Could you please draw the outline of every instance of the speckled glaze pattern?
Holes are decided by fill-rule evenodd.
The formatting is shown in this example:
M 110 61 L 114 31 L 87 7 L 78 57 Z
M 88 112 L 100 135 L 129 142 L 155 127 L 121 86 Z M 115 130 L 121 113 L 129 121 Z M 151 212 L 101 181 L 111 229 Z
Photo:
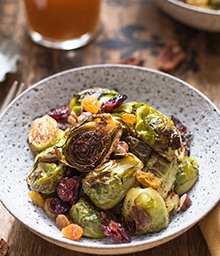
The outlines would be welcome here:
M 213 10 L 209 9 L 201 8 L 187 4 L 180 0 L 154 0 L 157 6 L 163 11 L 171 17 L 184 24 L 197 29 L 213 32 L 220 32 L 220 10 Z
M 207 214 L 219 201 L 220 189 L 220 176 L 219 161 L 220 157 L 219 144 L 219 132 L 220 114 L 217 108 L 201 93 L 184 82 L 164 73 L 140 67 L 117 65 L 97 65 L 78 68 L 66 71 L 47 78 L 35 84 L 12 102 L 0 117 L 0 136 L 1 140 L 0 147 L 0 199 L 7 209 L 20 221 L 36 234 L 53 243 L 72 250 L 97 254 L 109 254 L 114 255 L 135 252 L 156 246 L 172 239 L 181 234 L 191 227 Z M 166 114 L 178 116 L 194 135 L 192 145 L 191 154 L 197 158 L 200 166 L 200 172 L 198 181 L 189 194 L 193 202 L 192 206 L 185 212 L 178 212 L 172 216 L 168 228 L 160 233 L 134 237 L 130 244 L 113 245 L 109 239 L 94 240 L 84 238 L 78 242 L 71 241 L 62 237 L 61 233 L 41 209 L 33 205 L 28 197 L 28 188 L 26 184 L 26 179 L 33 162 L 33 156 L 27 144 L 27 137 L 32 122 L 36 117 L 44 114 L 49 109 L 55 107 L 61 103 L 68 103 L 74 93 L 90 87 L 106 87 L 116 89 L 128 95 L 128 100 L 145 101 Z

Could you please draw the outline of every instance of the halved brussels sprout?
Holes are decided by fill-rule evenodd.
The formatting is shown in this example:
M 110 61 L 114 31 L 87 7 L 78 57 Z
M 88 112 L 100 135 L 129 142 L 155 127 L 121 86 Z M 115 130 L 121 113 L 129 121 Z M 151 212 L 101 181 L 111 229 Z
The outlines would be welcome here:
M 184 157 L 182 161 L 179 165 L 174 189 L 180 196 L 187 192 L 195 183 L 198 178 L 198 164 L 195 158 L 188 156 L 190 157 Z
M 92 238 L 96 238 L 96 239 L 105 237 L 105 236 L 100 224 L 101 220 L 101 215 L 99 211 L 95 209 L 96 208 L 87 201 L 81 198 L 77 203 L 72 205 L 69 211 L 69 216 L 73 223 L 77 224 L 83 228 L 83 236 L 89 237 Z
M 82 187 L 84 191 L 88 196 L 94 205 L 95 205 L 101 209 L 110 209 L 119 204 L 126 194 L 129 189 L 135 184 L 136 180 L 135 175 L 137 170 L 142 170 L 143 164 L 134 154 L 128 153 L 123 157 L 119 159 L 110 160 L 106 162 L 94 170 L 88 173 L 82 181 Z
M 158 232 L 167 227 L 169 222 L 169 215 L 164 201 L 160 194 L 155 190 L 151 188 L 144 188 L 136 187 L 130 189 L 127 194 L 124 201 L 122 212 L 125 224 L 129 231 L 134 234 L 138 234 L 151 233 Z
M 137 133 L 137 137 L 144 141 L 156 151 L 170 161 L 172 161 L 179 153 L 177 150 L 181 148 L 181 135 L 178 129 L 174 125 L 173 121 L 165 115 L 156 110 L 147 104 L 143 104 L 143 105 L 136 109 L 136 122 L 135 129 Z
M 130 152 L 131 152 L 135 155 L 145 164 L 149 158 L 150 155 L 152 151 L 152 148 L 150 147 L 144 142 L 136 138 L 131 136 L 127 136 L 125 139 L 126 142 L 128 143 Z
M 153 173 L 156 177 L 160 179 L 161 183 L 158 189 L 157 190 L 163 198 L 165 198 L 169 192 L 170 191 L 171 191 L 174 185 L 176 178 L 176 177 L 178 170 L 178 164 L 176 160 L 170 162 L 160 155 L 158 153 L 154 152 L 155 153 L 152 153 L 144 169 L 145 172 L 149 172 Z
M 39 152 L 51 146 L 56 144 L 62 137 L 64 133 L 58 126 L 57 121 L 48 115 L 45 115 L 41 117 L 34 120 L 28 136 L 28 141 L 31 148 L 34 152 Z
M 113 115 L 121 119 L 127 130 L 128 134 L 129 134 L 143 141 L 160 154 L 165 157 L 170 161 L 171 161 L 175 158 L 180 154 L 182 145 L 181 134 L 179 130 L 175 126 L 173 121 L 165 115 L 158 111 L 153 108 L 146 103 L 142 102 L 129 102 L 123 104 L 119 107 L 115 109 Z M 124 113 L 135 114 L 136 121 L 131 124 L 124 124 L 122 117 Z
M 31 171 L 26 180 L 31 189 L 44 194 L 48 194 L 52 193 L 56 191 L 56 187 L 59 180 L 64 174 L 64 167 L 62 164 L 58 163 L 50 163 L 38 162 L 36 161 Z
M 87 122 L 78 125 L 73 128 L 67 138 L 66 142 L 63 147 L 60 153 L 57 151 L 60 160 L 65 164 L 77 169 L 78 171 L 86 172 L 97 167 L 99 165 L 108 159 L 111 154 L 115 149 L 120 139 L 122 132 L 122 127 L 120 122 L 114 120 L 110 114 L 101 114 L 99 115 L 95 115 L 88 119 Z

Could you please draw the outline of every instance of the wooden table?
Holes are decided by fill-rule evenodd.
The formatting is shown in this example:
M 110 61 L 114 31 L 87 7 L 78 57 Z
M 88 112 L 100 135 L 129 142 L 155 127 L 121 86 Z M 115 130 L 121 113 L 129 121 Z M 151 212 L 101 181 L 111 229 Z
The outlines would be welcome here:
M 16 0 L 0 0 L 0 33 L 2 33 L 7 37 L 12 37 L 15 42 L 18 46 L 21 58 L 18 64 L 17 72 L 8 74 L 5 81 L 0 84 L 0 103 L 4 99 L 13 81 L 16 80 L 23 82 L 28 86 L 44 78 L 57 72 L 76 67 L 86 65 L 104 63 L 112 63 L 122 58 L 130 56 L 135 56 L 140 58 L 144 61 L 143 66 L 155 69 L 157 68 L 156 63 L 158 56 L 164 46 L 175 40 L 180 44 L 186 53 L 186 58 L 182 64 L 170 73 L 188 82 L 200 90 L 207 96 L 220 108 L 220 34 L 210 33 L 196 30 L 185 26 L 173 20 L 157 9 L 152 0 L 103 0 L 102 17 L 102 32 L 97 39 L 86 47 L 73 51 L 62 51 L 49 49 L 36 45 L 32 43 L 25 31 L 25 18 L 23 6 L 23 2 Z M 2 205 L 0 205 L 0 238 L 3 237 L 9 244 L 10 248 L 9 255 L 35 256 L 50 255 L 56 256 L 65 255 L 85 256 L 89 254 L 73 252 L 56 246 L 45 241 L 32 233 L 24 226 L 12 217 Z M 146 255 L 153 256 L 166 255 L 171 256 L 175 255 L 184 256 L 188 255 L 197 256 L 209 256 L 210 254 L 205 241 L 197 224 L 195 226 L 185 233 L 177 238 L 158 247 L 141 252 L 129 254 L 131 256 L 142 256 Z

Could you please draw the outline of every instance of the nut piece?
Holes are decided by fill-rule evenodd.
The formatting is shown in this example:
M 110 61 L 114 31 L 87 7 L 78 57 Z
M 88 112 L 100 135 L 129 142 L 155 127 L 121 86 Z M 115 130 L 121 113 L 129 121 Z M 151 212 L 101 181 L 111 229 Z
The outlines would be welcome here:
M 0 238 L 0 256 L 4 256 L 7 255 L 9 248 L 9 246 L 6 241 L 2 238 Z
M 71 223 L 67 217 L 63 214 L 59 214 L 56 218 L 56 226 L 59 230 L 63 230 L 62 229 L 70 224 L 71 224 Z
M 127 152 L 128 154 L 129 147 L 128 149 L 128 144 L 124 141 L 119 141 L 116 148 L 114 152 L 114 154 L 116 157 L 119 156 L 124 156 Z
M 192 202 L 189 196 L 188 197 L 188 193 L 187 195 L 186 193 L 182 195 L 180 199 L 180 207 L 181 211 L 186 211 L 192 204 Z
M 126 64 L 131 65 L 142 66 L 143 64 L 143 60 L 137 57 L 135 57 L 131 56 L 131 57 L 124 58 L 119 60 L 114 63 L 117 64 Z
M 157 60 L 157 67 L 159 70 L 167 72 L 172 70 L 174 69 L 185 59 L 186 55 L 180 46 L 177 42 L 172 42 L 163 49 Z

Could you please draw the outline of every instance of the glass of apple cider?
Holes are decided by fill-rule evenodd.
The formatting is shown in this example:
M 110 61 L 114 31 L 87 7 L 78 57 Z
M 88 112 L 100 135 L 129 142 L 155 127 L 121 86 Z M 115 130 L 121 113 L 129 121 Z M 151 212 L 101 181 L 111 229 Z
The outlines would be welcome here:
M 49 48 L 62 49 L 66 50 L 75 49 L 84 46 L 96 37 L 100 27 L 100 18 L 101 0 L 24 0 L 28 25 L 27 26 L 28 32 L 31 38 L 34 42 Z

